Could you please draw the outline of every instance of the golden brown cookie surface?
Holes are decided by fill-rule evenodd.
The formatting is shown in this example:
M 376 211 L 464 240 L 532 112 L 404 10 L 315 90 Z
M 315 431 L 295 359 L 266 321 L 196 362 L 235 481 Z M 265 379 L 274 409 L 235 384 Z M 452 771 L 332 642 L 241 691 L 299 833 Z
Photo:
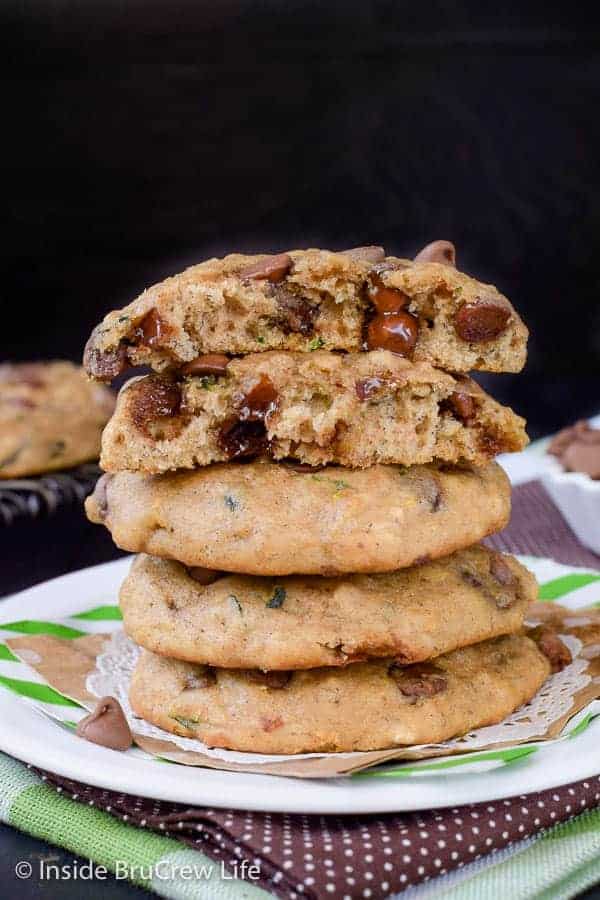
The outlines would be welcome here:
M 61 469 L 99 458 L 101 432 L 114 407 L 114 395 L 105 387 L 89 382 L 81 368 L 65 361 L 50 361 L 30 363 L 5 363 L 0 366 L 0 479 L 17 478 Z
M 537 598 L 536 579 L 515 559 L 478 545 L 440 560 L 382 575 L 351 575 L 335 578 L 296 576 L 277 579 L 192 570 L 176 562 L 143 555 L 137 557 L 119 593 L 125 630 L 138 645 L 163 656 L 220 667 L 278 670 L 339 666 L 365 658 L 392 657 L 404 664 L 422 661 L 483 640 L 519 631 L 529 604 Z
M 519 634 L 487 641 L 438 657 L 434 662 L 402 667 L 388 660 L 355 663 L 343 668 L 329 668 L 283 673 L 218 669 L 167 659 L 143 650 L 132 679 L 130 700 L 135 713 L 165 730 L 187 737 L 195 737 L 212 746 L 262 753 L 288 753 L 366 750 L 443 741 L 479 727 L 496 724 L 532 697 L 551 673 L 548 659 L 531 639 Z
M 245 464 L 227 463 L 202 468 L 192 472 L 153 476 L 124 472 L 102 478 L 85 504 L 89 519 L 105 524 L 120 548 L 175 559 L 191 566 L 260 575 L 312 574 L 331 575 L 349 573 L 394 571 L 427 557 L 436 558 L 469 546 L 506 525 L 510 514 L 510 484 L 503 470 L 495 462 L 474 470 L 427 466 L 378 466 L 355 470 L 332 466 L 315 473 L 300 471 L 286 464 L 257 461 Z
M 180 367 L 206 353 L 248 354 L 270 350 L 310 351 L 316 348 L 352 351 L 385 347 L 416 361 L 425 361 L 451 371 L 520 371 L 525 361 L 528 331 L 508 300 L 494 288 L 458 271 L 443 254 L 422 254 L 413 261 L 387 256 L 382 248 L 370 247 L 342 253 L 319 249 L 295 250 L 285 254 L 248 256 L 232 254 L 224 258 L 208 260 L 149 288 L 124 309 L 111 312 L 95 329 L 87 345 L 84 361 L 87 371 L 97 379 L 108 380 L 132 365 L 147 364 L 159 371 Z
M 471 379 L 454 377 L 423 362 L 415 364 L 387 351 L 343 355 L 321 351 L 312 354 L 273 352 L 251 355 L 230 362 L 220 375 L 192 375 L 180 381 L 156 375 L 133 379 L 122 388 L 115 412 L 103 435 L 101 464 L 106 471 L 143 471 L 151 474 L 266 454 L 277 459 L 292 457 L 313 465 L 332 463 L 352 467 L 366 467 L 379 463 L 414 465 L 435 461 L 482 465 L 499 453 L 521 450 L 527 442 L 523 419 L 491 398 Z

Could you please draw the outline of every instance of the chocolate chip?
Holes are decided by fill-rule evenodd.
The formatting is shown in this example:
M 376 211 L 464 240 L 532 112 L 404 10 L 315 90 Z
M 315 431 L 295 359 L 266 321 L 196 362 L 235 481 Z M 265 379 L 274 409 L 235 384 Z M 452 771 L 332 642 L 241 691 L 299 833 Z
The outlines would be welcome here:
M 223 572 L 196 566 L 188 568 L 188 573 L 191 578 L 202 586 L 207 586 L 213 583 L 223 576 Z
M 367 346 L 369 350 L 381 349 L 389 351 L 405 357 L 410 357 L 414 350 L 418 336 L 418 320 L 408 312 L 399 312 L 394 314 L 384 315 L 379 314 L 370 322 L 367 332 Z
M 375 307 L 378 313 L 384 314 L 391 313 L 397 313 L 403 310 L 408 304 L 410 299 L 407 294 L 396 288 L 386 286 L 377 273 L 372 273 L 368 289 L 368 294 L 369 298 Z
M 307 299 L 293 293 L 282 286 L 275 286 L 272 291 L 277 304 L 279 312 L 276 322 L 285 334 L 298 333 L 308 336 L 314 332 L 314 323 L 319 311 L 317 307 L 312 305 Z
M 419 698 L 429 698 L 445 691 L 448 685 L 443 671 L 434 665 L 427 663 L 423 663 L 405 667 L 393 663 L 388 670 L 388 675 L 394 679 L 401 693 L 410 699 L 411 703 L 416 703 Z
M 218 443 L 221 449 L 229 459 L 237 459 L 247 457 L 253 457 L 268 452 L 270 444 L 265 426 L 263 421 L 244 421 L 234 418 L 225 423 L 219 432 Z
M 245 670 L 245 675 L 251 682 L 263 685 L 272 689 L 281 689 L 287 686 L 292 678 L 294 672 L 288 671 L 266 671 L 251 669 L 253 670 Z
M 572 656 L 570 651 L 562 641 L 556 632 L 547 626 L 538 626 L 527 633 L 537 644 L 542 653 L 547 657 L 550 663 L 552 672 L 555 673 L 562 670 L 572 662 Z
M 81 719 L 76 728 L 76 734 L 86 740 L 111 749 L 124 751 L 130 748 L 133 742 L 131 731 L 122 708 L 118 700 L 111 696 L 105 696 L 98 701 L 94 710 L 88 715 Z
M 460 337 L 467 342 L 483 342 L 495 339 L 506 329 L 511 315 L 510 309 L 490 299 L 483 298 L 476 301 L 465 303 L 458 311 L 455 317 L 455 328 Z
M 287 254 L 284 253 L 267 257 L 259 262 L 251 265 L 240 271 L 239 277 L 243 279 L 266 280 L 273 282 L 279 282 L 286 276 L 293 264 L 292 258 Z
M 181 411 L 181 394 L 180 387 L 174 382 L 162 376 L 152 375 L 144 378 L 137 382 L 129 389 L 132 393 L 132 409 L 131 413 L 134 424 L 141 430 L 148 432 L 148 425 L 160 418 L 177 416 Z
M 323 471 L 326 467 L 322 465 L 316 465 L 314 466 L 307 463 L 300 463 L 293 460 L 282 460 L 279 464 L 284 464 L 287 468 L 296 473 L 301 474 L 314 474 Z
M 379 392 L 379 391 L 384 384 L 383 380 L 377 377 L 371 377 L 359 380 L 355 384 L 355 391 L 358 397 L 362 401 L 367 400 Z
M 490 556 L 490 573 L 495 580 L 500 584 L 504 586 L 514 585 L 515 581 L 515 576 L 512 570 L 500 553 L 493 552 Z
M 182 366 L 180 371 L 183 376 L 201 376 L 212 375 L 219 377 L 224 375 L 230 360 L 228 356 L 221 354 L 204 354 L 189 362 Z
M 216 671 L 210 666 L 197 667 L 197 670 L 185 676 L 185 683 L 184 690 L 188 690 L 205 689 L 214 686 L 217 681 Z
M 265 421 L 263 420 L 277 408 L 278 394 L 270 378 L 266 375 L 262 374 L 250 389 L 243 396 L 238 404 L 239 414 L 241 421 Z
M 386 254 L 383 247 L 371 245 L 369 246 L 363 246 L 341 251 L 340 250 L 341 255 L 344 255 L 356 260 L 375 263 L 379 262 L 385 259 Z
M 107 492 L 109 483 L 112 478 L 112 474 L 106 473 L 97 480 L 93 494 L 97 507 L 99 516 L 103 521 L 107 518 L 109 508 Z
M 100 350 L 94 346 L 95 338 L 93 333 L 84 350 L 83 364 L 88 376 L 100 381 L 109 381 L 123 373 L 128 367 L 127 347 L 120 343 L 115 350 Z
M 134 331 L 134 340 L 139 343 L 149 347 L 159 346 L 171 330 L 170 326 L 164 321 L 155 309 L 151 309 L 137 325 Z
M 468 425 L 474 421 L 476 409 L 476 405 L 472 396 L 465 391 L 458 390 L 454 392 L 444 401 L 440 404 L 441 408 L 448 408 L 463 424 Z
M 448 241 L 442 240 L 437 240 L 426 245 L 414 258 L 414 263 L 434 262 L 455 267 L 456 262 L 456 253 L 454 244 Z
M 481 578 L 470 569 L 461 569 L 460 573 L 461 577 L 465 583 L 475 588 L 479 589 L 484 587 L 484 584 Z

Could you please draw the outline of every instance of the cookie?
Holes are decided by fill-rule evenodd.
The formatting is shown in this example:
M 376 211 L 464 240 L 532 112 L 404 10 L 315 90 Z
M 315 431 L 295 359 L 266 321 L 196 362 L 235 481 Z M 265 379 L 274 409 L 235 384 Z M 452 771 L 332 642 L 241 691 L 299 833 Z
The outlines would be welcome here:
M 313 354 L 274 352 L 251 355 L 229 362 L 220 375 L 191 375 L 179 381 L 158 374 L 132 379 L 121 391 L 114 414 L 103 435 L 101 465 L 106 471 L 143 471 L 152 474 L 263 454 L 279 459 L 291 457 L 313 465 L 332 463 L 353 467 L 367 467 L 379 463 L 413 465 L 439 460 L 451 463 L 469 462 L 480 466 L 499 453 L 521 450 L 527 442 L 523 419 L 488 396 L 475 382 L 465 377 L 454 377 L 424 363 L 412 363 L 387 351 L 341 355 L 320 350 Z
M 278 580 L 187 568 L 179 563 L 145 555 L 137 557 L 119 595 L 125 630 L 137 644 L 162 656 L 219 667 L 278 670 L 341 666 L 367 658 L 392 657 L 403 664 L 425 661 L 458 648 L 521 629 L 528 606 L 538 596 L 535 578 L 516 560 L 479 545 L 440 560 L 387 574 L 346 576 L 334 578 L 292 576 Z
M 458 372 L 473 370 L 520 372 L 525 362 L 528 331 L 508 300 L 494 288 L 458 271 L 452 264 L 455 252 L 449 242 L 434 242 L 412 261 L 387 256 L 382 248 L 368 247 L 342 252 L 315 249 L 297 250 L 275 256 L 230 254 L 223 259 L 210 259 L 147 289 L 126 308 L 109 313 L 90 336 L 83 361 L 90 376 L 107 381 L 134 365 L 146 364 L 158 371 L 180 367 L 207 353 L 249 354 L 269 350 L 311 351 L 317 348 L 352 351 L 385 348 L 409 358 Z
M 255 575 L 332 574 L 393 571 L 429 557 L 436 558 L 469 546 L 506 526 L 510 513 L 510 484 L 503 470 L 495 463 L 476 469 L 449 469 L 433 466 L 412 467 L 376 466 L 364 470 L 329 467 L 314 474 L 266 461 L 221 464 L 186 473 L 151 476 L 126 472 L 103 476 L 85 504 L 89 519 L 104 523 L 121 549 L 179 560 L 187 565 Z
M 143 651 L 133 675 L 129 699 L 136 714 L 171 733 L 200 739 L 208 745 L 250 752 L 281 754 L 382 749 L 395 746 L 440 742 L 484 726 L 496 724 L 533 697 L 551 672 L 549 661 L 533 640 L 521 634 L 496 638 L 438 657 L 435 662 L 403 667 L 390 659 L 355 663 L 343 668 L 324 668 L 284 673 L 212 668 L 169 659 Z
M 114 409 L 114 395 L 106 387 L 89 382 L 81 368 L 65 361 L 28 363 L 5 363 L 0 366 L 0 479 L 9 479 L 39 474 L 68 467 L 99 458 L 101 431 Z

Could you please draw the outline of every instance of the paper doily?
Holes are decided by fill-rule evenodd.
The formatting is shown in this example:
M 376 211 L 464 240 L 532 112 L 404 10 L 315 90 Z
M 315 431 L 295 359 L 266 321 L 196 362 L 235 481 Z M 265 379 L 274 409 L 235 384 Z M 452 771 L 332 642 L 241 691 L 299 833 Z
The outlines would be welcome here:
M 578 655 L 583 645 L 576 637 L 560 636 L 571 652 L 574 661 L 562 671 L 551 676 L 529 703 L 521 707 L 499 724 L 478 729 L 458 738 L 437 744 L 412 745 L 410 752 L 439 750 L 441 756 L 451 752 L 469 752 L 497 744 L 524 743 L 546 733 L 552 723 L 566 714 L 573 704 L 573 695 L 589 683 L 590 676 L 587 672 L 587 661 Z M 131 677 L 141 650 L 123 631 L 114 632 L 104 651 L 96 657 L 96 670 L 89 674 L 86 681 L 86 690 L 99 697 L 109 695 L 116 697 L 122 706 L 132 731 L 146 737 L 169 741 L 184 750 L 198 752 L 224 761 L 255 764 L 294 759 L 321 757 L 323 753 L 287 755 L 267 755 L 210 748 L 197 739 L 180 737 L 151 724 L 136 716 L 130 706 L 128 694 Z M 355 756 L 353 752 L 326 754 L 344 758 Z

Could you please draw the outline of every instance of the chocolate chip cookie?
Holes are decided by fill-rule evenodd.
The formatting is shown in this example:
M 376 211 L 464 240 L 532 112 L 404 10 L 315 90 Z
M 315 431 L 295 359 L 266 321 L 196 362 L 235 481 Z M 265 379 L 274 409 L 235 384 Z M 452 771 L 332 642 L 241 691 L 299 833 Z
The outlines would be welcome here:
M 130 470 L 157 473 L 266 454 L 277 459 L 292 457 L 315 466 L 331 462 L 350 467 L 365 467 L 380 463 L 411 465 L 439 461 L 482 465 L 499 453 L 520 450 L 528 443 L 523 419 L 491 398 L 470 378 L 447 374 L 425 363 L 412 363 L 388 351 L 341 354 L 320 351 L 310 354 L 271 351 L 232 360 L 218 373 L 196 371 L 179 380 L 158 374 L 130 380 L 120 393 L 115 413 L 103 435 L 101 463 L 106 471 Z
M 65 361 L 29 363 L 5 363 L 0 366 L 0 479 L 10 479 L 39 474 L 68 467 L 99 458 L 101 431 L 114 409 L 114 394 L 104 386 L 91 383 L 81 368 Z
M 483 640 L 520 631 L 528 606 L 538 596 L 535 578 L 516 560 L 479 545 L 439 560 L 387 574 L 325 578 L 317 576 L 288 577 L 277 580 L 185 567 L 179 563 L 145 555 L 138 556 L 119 592 L 125 630 L 137 644 L 162 656 L 219 667 L 281 670 L 339 666 L 373 657 L 393 657 L 404 664 L 423 661 Z
M 533 640 L 521 634 L 492 639 L 436 658 L 434 662 L 403 667 L 394 660 L 359 662 L 343 668 L 323 668 L 292 672 L 265 672 L 254 670 L 217 669 L 169 659 L 144 651 L 138 662 L 130 687 L 130 702 L 136 714 L 170 732 L 199 739 L 210 746 L 262 753 L 284 754 L 382 749 L 394 746 L 441 742 L 476 728 L 497 723 L 533 697 L 551 672 L 549 661 Z
M 428 557 L 437 558 L 468 546 L 506 526 L 510 512 L 510 484 L 503 470 L 495 463 L 479 468 L 448 468 L 441 466 L 374 466 L 367 469 L 348 469 L 332 466 L 316 472 L 289 465 L 260 460 L 245 464 L 236 463 L 218 464 L 191 472 L 152 476 L 126 472 L 103 476 L 85 505 L 90 520 L 105 523 L 117 545 L 124 549 L 179 560 L 187 565 L 255 575 L 317 574 L 324 575 L 395 571 Z
M 413 261 L 387 256 L 382 247 L 364 247 L 342 252 L 313 249 L 270 255 L 247 256 L 236 254 L 204 262 L 149 288 L 125 308 L 109 313 L 92 334 L 85 351 L 84 364 L 91 377 L 107 381 L 134 365 L 146 364 L 158 371 L 181 368 L 203 354 L 245 354 L 273 350 L 309 351 L 320 348 L 349 351 L 387 349 L 415 361 L 424 361 L 451 371 L 520 371 L 525 361 L 528 331 L 508 300 L 494 288 L 456 270 L 453 246 L 440 240 L 424 249 Z

